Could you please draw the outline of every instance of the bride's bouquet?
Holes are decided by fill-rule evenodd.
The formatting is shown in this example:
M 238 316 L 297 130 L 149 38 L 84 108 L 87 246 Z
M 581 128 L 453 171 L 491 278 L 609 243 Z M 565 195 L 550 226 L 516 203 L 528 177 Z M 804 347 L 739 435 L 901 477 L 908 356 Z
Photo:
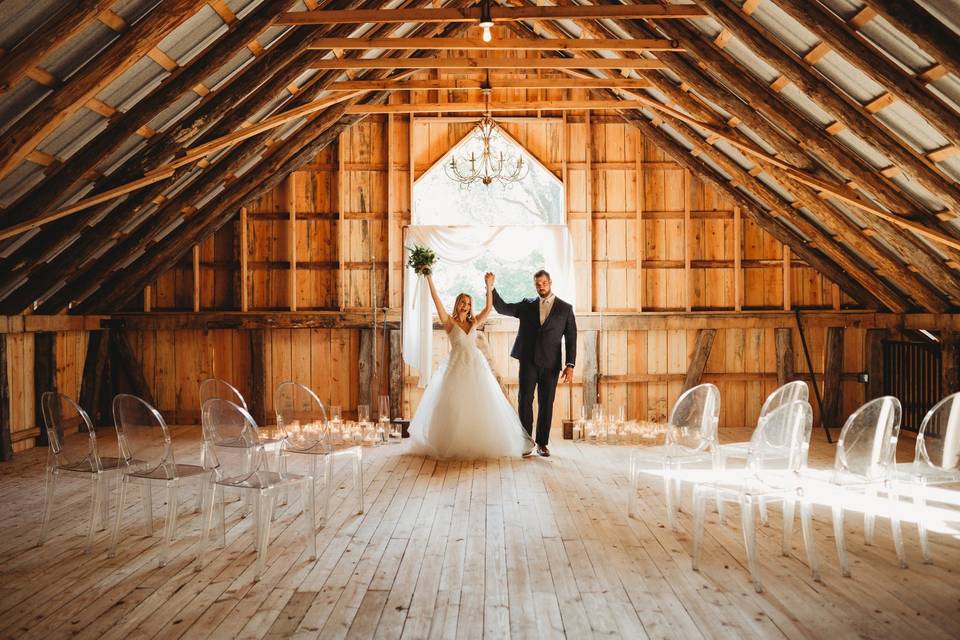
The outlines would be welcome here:
M 410 255 L 407 264 L 410 267 L 419 275 L 427 275 L 431 272 L 431 267 L 437 262 L 437 257 L 434 251 L 426 247 L 418 246 L 411 247 L 407 247 L 410 252 Z

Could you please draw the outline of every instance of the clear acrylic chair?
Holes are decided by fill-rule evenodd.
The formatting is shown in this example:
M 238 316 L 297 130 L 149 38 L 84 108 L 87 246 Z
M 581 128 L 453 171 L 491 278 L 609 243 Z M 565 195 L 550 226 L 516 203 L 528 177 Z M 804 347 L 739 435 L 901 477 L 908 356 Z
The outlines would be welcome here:
M 681 485 L 679 474 L 683 467 L 689 465 L 706 466 L 711 469 L 716 466 L 717 444 L 717 431 L 720 407 L 720 396 L 718 388 L 711 384 L 701 384 L 690 389 L 681 395 L 673 406 L 667 427 L 665 444 L 661 446 L 635 448 L 631 451 L 629 473 L 630 484 L 629 515 L 635 515 L 640 476 L 643 471 L 659 471 L 663 473 L 668 522 L 672 529 L 676 527 L 675 509 L 679 509 Z
M 767 397 L 761 408 L 758 419 L 758 427 L 767 415 L 781 406 L 797 401 L 809 401 L 809 389 L 806 383 L 802 381 L 791 381 L 777 388 Z M 727 469 L 729 460 L 739 461 L 741 465 L 745 464 L 751 447 L 751 441 L 720 444 L 717 459 L 718 466 L 717 470 L 718 474 L 723 475 Z M 765 503 L 762 498 L 759 503 L 760 522 L 765 525 L 769 522 Z M 722 501 L 718 506 L 721 521 L 724 517 Z
M 45 542 L 54 505 L 55 489 L 61 473 L 88 477 L 91 482 L 91 502 L 89 523 L 85 551 L 90 552 L 96 531 L 97 517 L 99 516 L 102 528 L 107 528 L 109 520 L 109 475 L 115 474 L 119 466 L 119 459 L 115 457 L 100 457 L 97 443 L 96 432 L 86 412 L 69 398 L 56 392 L 48 391 L 41 395 L 41 407 L 48 439 L 48 451 L 45 475 L 45 489 L 39 545 Z M 86 432 L 73 435 L 82 429 L 86 428 Z
M 896 464 L 895 479 L 899 486 L 904 486 L 908 494 L 912 494 L 917 513 L 917 524 L 922 555 L 925 563 L 932 563 L 932 555 L 930 550 L 925 517 L 928 487 L 937 485 L 960 484 L 960 391 L 946 397 L 934 406 L 923 419 L 917 437 L 913 462 Z
M 316 560 L 315 499 L 313 476 L 289 474 L 281 467 L 275 471 L 270 470 L 267 463 L 268 453 L 261 442 L 258 426 L 248 411 L 231 401 L 219 398 L 213 398 L 204 403 L 201 416 L 203 426 L 215 446 L 222 447 L 226 454 L 220 457 L 218 466 L 211 471 L 210 480 L 211 486 L 209 499 L 205 503 L 200 548 L 196 570 L 201 570 L 206 561 L 210 530 L 213 525 L 215 505 L 219 504 L 221 533 L 224 529 L 223 489 L 232 488 L 251 494 L 254 499 L 254 529 L 256 556 L 255 580 L 259 580 L 264 571 L 273 510 L 277 495 L 292 485 L 301 486 L 304 512 L 304 532 L 310 560 Z
M 164 531 L 164 543 L 159 559 L 160 567 L 166 564 L 175 535 L 178 511 L 179 490 L 183 479 L 189 479 L 201 484 L 200 491 L 204 490 L 207 474 L 202 466 L 190 464 L 180 464 L 176 462 L 171 435 L 167 426 L 159 412 L 139 397 L 127 394 L 120 394 L 113 399 L 113 411 L 121 460 L 121 481 L 111 545 L 110 558 L 115 555 L 118 543 L 126 493 L 129 484 L 138 484 L 141 490 L 145 531 L 148 536 L 153 535 L 152 487 L 157 484 L 167 489 L 167 513 Z
M 807 557 L 814 579 L 820 579 L 812 528 L 812 512 L 811 505 L 804 492 L 799 474 L 806 461 L 812 427 L 812 409 L 806 400 L 799 400 L 774 408 L 759 422 L 751 437 L 745 467 L 734 472 L 714 477 L 712 481 L 697 484 L 694 488 L 693 568 L 698 571 L 700 563 L 707 498 L 715 498 L 720 502 L 732 502 L 740 505 L 742 531 L 751 577 L 757 592 L 763 592 L 757 555 L 754 508 L 762 499 L 766 502 L 781 502 L 783 509 L 783 556 L 789 556 L 795 505 L 798 500 L 801 505 L 801 521 Z
M 274 403 L 278 425 L 287 440 L 285 450 L 287 454 L 310 456 L 311 474 L 316 479 L 318 462 L 323 461 L 323 524 L 327 522 L 332 491 L 332 467 L 334 458 L 344 456 L 352 459 L 354 488 L 357 498 L 357 514 L 363 514 L 362 446 L 350 443 L 334 442 L 330 434 L 325 407 L 317 395 L 305 385 L 291 381 L 280 383 L 275 392 Z
M 898 509 L 898 497 L 893 481 L 896 450 L 902 412 L 899 400 L 891 396 L 884 396 L 868 402 L 855 411 L 847 420 L 838 439 L 833 470 L 804 469 L 804 491 L 818 493 L 817 502 L 829 503 L 832 508 L 834 537 L 842 574 L 846 577 L 850 576 L 849 560 L 845 549 L 844 528 L 844 516 L 847 507 L 860 503 L 864 511 L 864 536 L 867 546 L 873 543 L 878 493 L 886 493 L 894 545 L 900 566 L 906 568 L 907 564 L 902 540 Z

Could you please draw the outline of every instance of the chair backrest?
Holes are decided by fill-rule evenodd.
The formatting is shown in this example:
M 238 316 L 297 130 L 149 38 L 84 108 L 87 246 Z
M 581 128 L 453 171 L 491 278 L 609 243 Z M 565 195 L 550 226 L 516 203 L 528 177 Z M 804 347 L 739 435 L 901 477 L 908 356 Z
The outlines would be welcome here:
M 233 385 L 219 378 L 207 378 L 201 382 L 199 393 L 201 410 L 205 402 L 212 398 L 221 398 L 231 401 L 245 409 L 249 409 L 242 395 Z
M 171 479 L 176 477 L 176 467 L 170 434 L 167 426 L 159 412 L 143 399 L 130 394 L 118 394 L 113 401 L 113 414 L 118 438 L 119 456 L 130 470 L 140 474 L 159 472 L 163 476 Z
M 935 405 L 926 415 L 921 424 L 916 442 L 915 463 L 928 465 L 940 469 L 960 472 L 960 391 L 948 396 Z M 931 435 L 931 431 L 938 431 L 939 437 Z
M 895 461 L 897 441 L 900 429 L 902 409 L 899 400 L 892 396 L 884 396 L 868 402 L 856 410 L 847 420 L 842 430 L 838 441 L 834 468 L 836 472 L 845 472 L 871 479 L 879 479 L 887 472 L 889 465 Z
M 228 400 L 221 398 L 210 398 L 202 405 L 201 418 L 204 431 L 214 446 L 235 450 L 244 454 L 239 456 L 218 456 L 217 465 L 219 475 L 229 477 L 241 477 L 248 476 L 260 469 L 264 461 L 264 452 L 260 442 L 259 430 L 255 420 L 246 409 Z M 247 455 L 251 456 L 252 460 L 244 460 Z
M 720 406 L 720 396 L 718 388 L 712 384 L 707 383 L 695 386 L 682 394 L 675 403 L 672 409 L 667 430 L 666 445 L 701 451 L 711 450 L 716 446 Z
M 97 449 L 95 431 L 87 413 L 67 396 L 48 390 L 41 395 L 41 408 L 49 444 L 48 467 L 63 467 L 84 468 L 88 465 L 91 472 L 102 471 Z M 86 427 L 87 437 L 68 437 Z
M 812 429 L 813 417 L 812 408 L 806 400 L 796 400 L 773 409 L 752 433 L 747 461 L 747 466 L 756 478 L 768 484 L 774 483 L 777 477 L 782 478 L 786 474 L 798 472 L 805 463 Z
M 286 439 L 285 448 L 296 451 L 313 451 L 326 448 L 328 434 L 326 409 L 319 397 L 305 385 L 290 380 L 279 384 L 275 391 L 274 398 L 277 426 Z
M 806 383 L 802 381 L 792 381 L 781 386 L 774 390 L 766 399 L 760 411 L 759 415 L 761 420 L 773 411 L 782 406 L 795 401 L 809 401 L 809 389 Z

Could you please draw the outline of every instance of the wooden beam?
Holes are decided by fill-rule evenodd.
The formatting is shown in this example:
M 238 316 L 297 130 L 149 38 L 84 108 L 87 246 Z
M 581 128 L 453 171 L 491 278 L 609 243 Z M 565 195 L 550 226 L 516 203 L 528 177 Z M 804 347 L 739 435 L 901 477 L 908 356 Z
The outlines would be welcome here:
M 891 23 L 896 29 L 905 34 L 933 58 L 945 66 L 956 76 L 960 76 L 960 48 L 956 32 L 914 0 L 866 0 L 865 4 Z
M 652 70 L 667 69 L 666 65 L 658 60 L 642 58 L 628 59 L 612 59 L 600 58 L 587 60 L 576 58 L 489 58 L 451 57 L 449 58 L 408 58 L 404 59 L 386 58 L 338 58 L 314 60 L 307 65 L 312 69 L 443 69 L 581 69 L 588 68 Z
M 298 306 L 297 277 L 297 244 L 296 203 L 296 173 L 292 173 L 287 176 L 285 192 L 286 206 L 288 214 L 287 241 L 287 250 L 289 263 L 288 274 L 288 298 L 290 311 L 296 311 Z
M 194 245 L 192 251 L 192 265 L 193 287 L 193 312 L 199 312 L 201 305 L 201 284 L 200 261 L 200 245 Z
M 391 418 L 395 420 L 405 417 L 404 401 L 403 397 L 404 387 L 403 381 L 402 334 L 398 329 L 391 329 L 389 333 L 389 390 Z
M 108 331 L 111 352 L 113 356 L 113 360 L 118 366 L 110 368 L 112 371 L 118 374 L 121 369 L 125 374 L 134 394 L 145 400 L 149 404 L 155 406 L 155 401 L 150 387 L 144 374 L 142 364 L 130 345 L 125 332 L 119 331 Z
M 941 386 L 941 398 L 945 397 L 960 390 L 960 353 L 957 352 L 960 345 L 960 334 L 952 331 L 942 331 L 940 335 L 942 371 Z
M 261 328 L 247 332 L 249 344 L 250 364 L 248 387 L 250 391 L 250 396 L 247 400 L 251 414 L 258 424 L 266 424 L 266 403 L 267 393 L 265 376 L 269 365 L 266 358 L 266 331 Z
M 615 38 L 603 39 L 560 38 L 499 39 L 487 42 L 477 38 L 320 38 L 311 43 L 310 50 L 365 50 L 376 49 L 399 50 L 446 50 L 461 51 L 494 50 L 516 51 L 521 50 L 619 50 L 642 51 L 682 51 L 673 41 L 665 39 L 619 39 Z
M 548 100 L 540 101 L 532 100 L 513 102 L 492 102 L 488 105 L 482 102 L 433 102 L 406 104 L 400 103 L 377 105 L 358 104 L 347 108 L 347 114 L 426 113 L 482 113 L 489 110 L 493 112 L 530 111 L 611 110 L 640 109 L 646 106 L 639 101 L 627 100 Z
M 684 275 L 684 298 L 685 310 L 688 312 L 692 310 L 692 304 L 693 300 L 690 247 L 690 234 L 691 220 L 690 216 L 692 192 L 690 169 L 684 169 L 683 176 L 683 193 L 684 207 L 683 230 L 683 253 L 684 257 L 683 261 Z
M 337 275 L 338 287 L 338 309 L 343 310 L 346 306 L 347 284 L 344 266 L 344 252 L 347 241 L 346 227 L 344 211 L 346 200 L 345 192 L 344 165 L 343 136 L 341 133 L 336 142 L 337 165 L 336 176 L 336 191 L 335 203 L 338 214 L 337 233 L 337 248 L 338 271 Z M 412 189 L 410 193 L 411 203 L 413 199 Z
M 239 274 L 240 288 L 240 308 L 243 313 L 249 311 L 249 285 L 248 281 L 249 277 L 248 272 L 249 250 L 248 212 L 246 207 L 241 207 L 239 214 L 239 238 L 238 247 L 240 266 Z
M 34 424 L 40 430 L 36 441 L 37 445 L 45 446 L 49 443 L 44 425 L 41 398 L 43 393 L 47 391 L 57 391 L 56 380 L 57 365 L 56 360 L 56 334 L 51 332 L 39 332 L 34 334 Z
M 694 349 L 687 370 L 681 393 L 685 392 L 692 388 L 700 383 L 715 337 L 716 329 L 701 329 L 697 331 Z
M 582 368 L 583 386 L 582 404 L 587 410 L 587 416 L 598 401 L 599 397 L 598 342 L 598 330 L 583 331 L 582 338 L 583 342 L 581 363 L 578 368 Z
M 588 289 L 587 296 L 588 303 L 587 309 L 592 311 L 597 307 L 595 279 L 596 275 L 593 262 L 594 249 L 593 245 L 595 236 L 593 214 L 593 169 L 592 165 L 593 147 L 593 137 L 591 119 L 591 111 L 587 110 L 585 114 L 585 123 L 586 127 L 585 138 L 585 178 L 586 192 L 585 196 L 586 218 L 586 225 L 585 232 L 587 236 L 585 244 L 587 253 L 586 258 L 589 275 L 587 282 Z
M 791 256 L 791 250 L 789 245 L 783 245 L 782 268 L 782 284 L 783 306 L 784 310 L 789 311 L 792 307 L 792 279 Z
M 483 89 L 488 82 L 484 80 L 461 78 L 447 79 L 391 80 L 356 80 L 335 82 L 329 86 L 329 91 L 375 91 L 384 90 L 399 91 L 444 90 L 450 91 Z M 646 88 L 652 86 L 648 79 L 614 79 L 560 78 L 503 78 L 493 77 L 489 82 L 490 87 L 495 90 L 502 89 L 540 89 L 591 88 L 595 89 L 606 88 Z
M 102 393 L 102 387 L 108 365 L 109 355 L 109 332 L 105 330 L 97 330 L 89 333 L 78 402 L 83 409 L 87 411 L 95 427 L 105 423 L 99 419 Z
M 18 126 L 8 131 L 0 140 L 0 177 L 7 176 L 44 139 L 86 103 L 160 42 L 164 37 L 205 4 L 205 0 L 170 0 L 149 13 L 110 43 L 97 57 L 39 102 L 18 122 Z
M 402 261 L 402 242 L 400 255 L 396 255 L 397 237 L 397 224 L 395 208 L 395 191 L 394 181 L 396 170 L 396 150 L 394 138 L 396 133 L 395 118 L 391 113 L 386 116 L 386 125 L 385 129 L 386 139 L 387 169 L 386 186 L 387 222 L 387 289 L 386 306 L 391 307 L 398 303 L 398 280 L 397 275 L 401 276 L 400 280 L 402 283 L 402 270 L 399 275 L 394 265 L 397 261 Z
M 741 211 L 739 205 L 734 205 L 733 239 L 734 243 L 734 309 L 738 312 L 742 310 L 743 296 L 742 243 L 742 226 Z
M 774 329 L 774 333 L 776 353 L 777 383 L 778 387 L 791 382 L 794 378 L 794 359 L 792 329 L 790 328 L 783 327 Z
M 843 424 L 841 413 L 842 406 L 841 397 L 841 375 L 843 363 L 843 349 L 844 327 L 827 327 L 826 344 L 823 363 L 823 403 L 821 419 L 821 426 L 825 428 L 840 428 Z
M 644 150 L 644 140 L 639 129 L 634 129 L 635 147 L 635 200 L 636 250 L 635 262 L 636 276 L 636 307 L 638 312 L 642 312 L 644 304 L 645 280 L 643 269 L 643 258 L 645 251 L 644 217 L 645 197 Z
M 705 13 L 694 5 L 679 5 L 663 6 L 654 4 L 636 5 L 593 6 L 585 5 L 565 6 L 505 7 L 494 4 L 491 8 L 491 16 L 495 22 L 504 22 L 526 20 L 550 20 L 576 18 L 617 18 L 662 20 L 705 17 Z M 480 7 L 464 8 L 341 10 L 327 10 L 315 12 L 287 12 L 275 20 L 276 25 L 294 26 L 336 24 L 389 23 L 432 23 L 477 22 L 480 17 Z
M 374 357 L 373 347 L 374 337 L 372 329 L 360 329 L 358 372 L 359 370 L 358 385 L 358 404 L 372 405 L 371 400 L 375 395 L 372 389 L 374 377 L 373 363 Z
M 864 336 L 864 343 L 865 367 L 867 375 L 867 383 L 865 393 L 865 400 L 868 401 L 884 395 L 883 343 L 889 333 L 886 329 L 868 329 Z
M 11 425 L 10 420 L 11 413 L 10 402 L 10 388 L 7 367 L 7 339 L 5 335 L 0 334 L 0 462 L 6 462 L 13 458 Z

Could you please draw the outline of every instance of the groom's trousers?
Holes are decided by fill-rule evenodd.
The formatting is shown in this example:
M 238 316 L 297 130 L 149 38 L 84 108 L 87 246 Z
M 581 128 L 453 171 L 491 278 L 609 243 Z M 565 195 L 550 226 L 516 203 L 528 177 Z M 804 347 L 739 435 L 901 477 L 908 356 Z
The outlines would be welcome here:
M 548 444 L 552 417 L 554 400 L 560 372 L 557 368 L 544 368 L 538 367 L 532 363 L 521 359 L 519 365 L 519 379 L 518 412 L 521 423 L 525 430 L 533 437 L 533 400 L 535 390 L 537 394 L 538 404 L 535 443 L 545 446 Z

